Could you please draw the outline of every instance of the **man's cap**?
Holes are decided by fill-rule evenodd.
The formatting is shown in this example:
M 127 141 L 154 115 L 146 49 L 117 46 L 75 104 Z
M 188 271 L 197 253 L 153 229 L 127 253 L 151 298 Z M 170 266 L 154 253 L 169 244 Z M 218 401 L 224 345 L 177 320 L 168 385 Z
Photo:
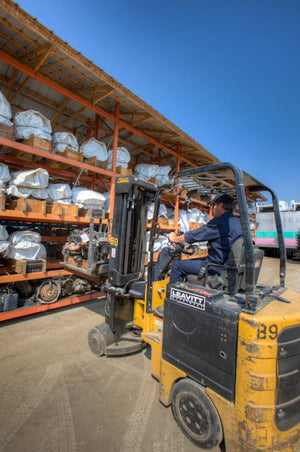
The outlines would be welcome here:
M 208 203 L 208 205 L 211 205 L 220 203 L 229 204 L 233 204 L 234 201 L 232 197 L 229 195 L 225 193 L 226 194 L 220 194 L 216 196 L 213 200 Z

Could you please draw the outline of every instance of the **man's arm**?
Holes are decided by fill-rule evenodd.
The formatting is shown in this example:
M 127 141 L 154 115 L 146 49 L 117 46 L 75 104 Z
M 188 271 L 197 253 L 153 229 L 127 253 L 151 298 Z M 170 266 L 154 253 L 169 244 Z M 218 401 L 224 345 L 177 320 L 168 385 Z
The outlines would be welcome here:
M 182 243 L 186 241 L 185 239 L 185 235 L 183 234 L 179 235 L 179 236 L 174 232 L 170 232 L 170 234 L 168 236 L 169 241 L 175 243 Z

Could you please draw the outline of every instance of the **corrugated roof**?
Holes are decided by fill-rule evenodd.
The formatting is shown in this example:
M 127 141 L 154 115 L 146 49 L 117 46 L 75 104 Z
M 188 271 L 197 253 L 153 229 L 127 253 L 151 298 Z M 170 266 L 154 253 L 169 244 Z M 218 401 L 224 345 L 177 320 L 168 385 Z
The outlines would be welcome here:
M 121 125 L 119 133 L 120 144 L 125 145 L 136 161 L 148 163 L 156 160 L 159 147 L 161 155 L 161 164 L 171 161 L 167 149 L 176 153 L 180 144 L 183 167 L 188 159 L 196 166 L 218 161 L 210 152 L 149 105 L 82 55 L 10 0 L 3 0 L 1 4 L 1 24 L 0 43 L 2 51 L 0 56 L 2 60 L 0 75 L 2 90 L 10 102 L 14 113 L 20 110 L 35 109 L 39 111 L 52 121 L 53 131 L 62 130 L 76 132 L 79 141 L 87 137 L 89 128 L 95 123 L 95 113 L 100 119 L 97 138 L 111 145 L 114 122 L 94 111 L 97 107 L 114 116 L 116 102 L 120 102 L 120 115 Z M 72 99 L 67 100 L 66 96 L 47 86 L 35 77 L 38 74 L 68 90 L 96 108 L 90 109 Z M 35 72 L 28 76 L 27 69 Z M 175 167 L 176 157 L 171 160 Z M 20 64 L 17 68 L 14 59 Z M 4 54 L 12 59 L 4 58 Z M 91 135 L 95 136 L 92 129 Z
M 76 134 L 79 143 L 90 137 L 94 137 L 106 143 L 108 149 L 112 147 L 113 134 L 115 119 L 116 104 L 119 103 L 119 145 L 127 148 L 131 155 L 131 163 L 157 163 L 161 165 L 170 164 L 175 173 L 177 158 L 180 152 L 180 169 L 192 166 L 196 167 L 220 161 L 196 141 L 153 108 L 65 42 L 10 0 L 2 0 L 0 7 L 1 16 L 0 49 L 0 76 L 1 90 L 10 103 L 13 113 L 30 109 L 39 111 L 51 121 L 53 131 L 67 131 Z

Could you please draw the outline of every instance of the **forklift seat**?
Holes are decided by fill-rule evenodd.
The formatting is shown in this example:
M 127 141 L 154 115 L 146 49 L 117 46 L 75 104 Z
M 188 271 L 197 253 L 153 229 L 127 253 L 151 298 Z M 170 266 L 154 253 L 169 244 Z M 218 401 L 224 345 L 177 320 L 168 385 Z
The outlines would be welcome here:
M 222 290 L 226 294 L 232 295 L 240 291 L 245 291 L 245 269 L 246 267 L 245 252 L 242 238 L 238 238 L 233 244 L 231 248 L 227 259 L 223 265 L 209 264 L 205 267 L 204 271 L 200 278 L 196 275 L 188 275 L 186 279 L 190 282 L 203 285 L 218 290 Z M 255 277 L 255 285 L 257 282 L 263 258 L 263 251 L 254 246 Z M 221 271 L 221 274 L 209 275 L 209 271 L 210 267 L 220 267 Z

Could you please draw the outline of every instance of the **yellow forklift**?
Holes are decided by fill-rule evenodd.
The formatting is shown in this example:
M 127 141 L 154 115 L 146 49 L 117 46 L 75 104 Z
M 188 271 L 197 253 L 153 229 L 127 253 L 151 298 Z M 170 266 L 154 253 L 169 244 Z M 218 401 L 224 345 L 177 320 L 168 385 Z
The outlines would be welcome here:
M 115 206 L 107 281 L 104 285 L 103 269 L 94 267 L 93 277 L 107 294 L 105 322 L 92 329 L 89 334 L 89 344 L 92 352 L 98 355 L 114 356 L 136 352 L 148 344 L 151 348 L 151 372 L 160 385 L 160 401 L 166 406 L 171 405 L 175 419 L 186 436 L 200 448 L 209 450 L 224 442 L 227 452 L 272 451 L 300 451 L 300 294 L 285 288 L 286 259 L 279 207 L 275 193 L 229 163 L 219 163 L 181 171 L 176 174 L 175 189 L 185 188 L 188 203 L 190 195 L 205 196 L 219 192 L 235 194 L 240 216 L 243 237 L 234 244 L 219 276 L 210 274 L 208 267 L 201 281 L 190 275 L 185 282 L 168 283 L 167 273 L 173 260 L 180 258 L 181 252 L 191 254 L 184 246 L 167 247 L 162 250 L 157 261 L 153 260 L 154 241 L 160 229 L 157 222 L 161 193 L 153 184 L 139 181 L 134 176 L 117 178 L 116 183 Z M 245 190 L 248 194 L 267 191 L 272 195 L 280 255 L 279 285 L 271 286 L 257 284 L 264 253 L 253 245 L 249 223 Z M 155 205 L 149 245 L 149 264 L 146 274 L 144 264 L 146 245 L 147 206 L 153 201 Z

